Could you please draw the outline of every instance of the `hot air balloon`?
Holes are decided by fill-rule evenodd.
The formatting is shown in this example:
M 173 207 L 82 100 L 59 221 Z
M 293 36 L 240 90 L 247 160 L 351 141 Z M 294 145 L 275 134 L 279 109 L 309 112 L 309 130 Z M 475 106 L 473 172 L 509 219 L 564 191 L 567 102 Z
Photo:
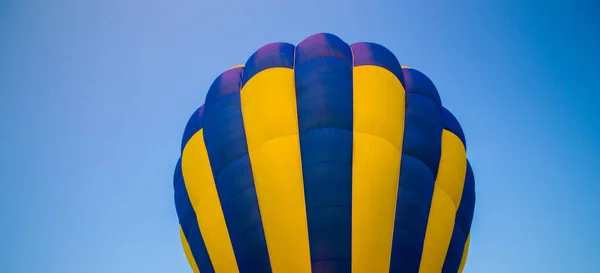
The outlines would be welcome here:
M 394 54 L 384 47 L 374 43 L 348 44 L 332 34 L 323 33 L 311 36 L 295 46 L 288 43 L 270 43 L 257 50 L 244 65 L 231 68 L 218 76 L 208 91 L 204 104 L 193 113 L 184 131 L 180 158 L 175 168 L 174 194 L 184 252 L 194 272 L 240 273 L 255 272 L 297 273 L 350 272 L 355 273 L 412 272 L 419 273 L 462 272 L 467 256 L 475 202 L 474 175 L 466 156 L 465 136 L 456 118 L 442 106 L 439 94 L 431 80 L 418 70 L 401 66 Z

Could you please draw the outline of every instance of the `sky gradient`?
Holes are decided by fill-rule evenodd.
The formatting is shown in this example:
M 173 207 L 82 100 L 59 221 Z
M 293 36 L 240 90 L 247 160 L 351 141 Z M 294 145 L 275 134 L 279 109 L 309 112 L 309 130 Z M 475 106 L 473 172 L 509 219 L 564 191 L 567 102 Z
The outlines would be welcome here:
M 426 73 L 436 84 L 444 105 L 455 114 L 465 130 L 469 158 L 475 173 L 477 198 L 469 258 L 464 273 L 591 273 L 599 271 L 600 219 L 600 158 L 600 91 L 600 53 L 600 5 L 594 1 L 520 0 L 495 1 L 467 0 L 452 4 L 448 1 L 328 1 L 324 0 L 288 1 L 144 1 L 122 0 L 88 1 L 27 1 L 5 0 L 0 3 L 0 233 L 0 272 L 24 273 L 191 272 L 181 246 L 173 198 L 172 175 L 179 152 L 181 136 L 190 114 L 201 104 L 214 78 L 231 66 L 244 63 L 253 52 L 266 43 L 278 41 L 296 43 L 318 32 L 331 32 L 349 43 L 364 41 L 380 43 L 395 53 L 402 65 L 408 65 Z

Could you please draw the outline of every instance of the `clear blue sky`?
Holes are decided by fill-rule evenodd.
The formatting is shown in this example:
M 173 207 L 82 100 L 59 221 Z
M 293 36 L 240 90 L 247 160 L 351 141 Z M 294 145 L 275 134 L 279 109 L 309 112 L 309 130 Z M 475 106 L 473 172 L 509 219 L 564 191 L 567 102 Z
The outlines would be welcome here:
M 337 1 L 320 0 L 288 1 L 129 0 L 75 1 L 3 0 L 0 4 L 0 260 L 0 272 L 25 273 L 190 272 L 181 247 L 173 199 L 172 174 L 179 152 L 181 136 L 189 115 L 201 104 L 213 79 L 228 67 L 245 62 L 252 52 L 264 44 L 276 41 L 296 43 L 317 32 L 332 32 L 349 43 L 371 40 L 392 49 L 402 63 L 423 71 L 436 83 L 444 104 L 460 119 L 467 137 L 468 154 L 475 169 L 477 201 L 467 273 L 599 273 L 600 217 L 600 109 L 597 105 L 600 100 L 600 5 L 596 1 L 518 0 L 409 1 L 403 0 Z

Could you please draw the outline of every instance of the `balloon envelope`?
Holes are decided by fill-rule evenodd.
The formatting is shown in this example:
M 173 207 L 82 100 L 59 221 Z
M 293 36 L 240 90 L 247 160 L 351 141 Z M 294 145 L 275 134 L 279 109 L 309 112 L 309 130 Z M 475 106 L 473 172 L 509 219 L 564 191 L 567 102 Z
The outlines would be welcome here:
M 184 251 L 194 272 L 279 272 L 283 273 L 326 272 L 382 273 L 387 272 L 461 272 L 466 260 L 475 201 L 474 176 L 466 157 L 465 137 L 457 120 L 442 104 L 433 82 L 418 70 L 402 66 L 388 49 L 373 43 L 348 44 L 332 34 L 316 34 L 297 44 L 274 43 L 263 46 L 248 59 L 245 65 L 232 67 L 217 78 L 208 91 L 204 104 L 190 118 L 183 134 L 181 157 L 177 164 L 174 179 L 175 200 Z

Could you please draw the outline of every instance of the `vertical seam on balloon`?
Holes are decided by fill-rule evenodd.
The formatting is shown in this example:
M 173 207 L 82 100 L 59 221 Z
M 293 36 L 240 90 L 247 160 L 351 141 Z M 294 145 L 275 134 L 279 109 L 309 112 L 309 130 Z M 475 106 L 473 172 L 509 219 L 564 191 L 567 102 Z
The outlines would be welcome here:
M 244 258 L 240 258 L 240 249 L 237 243 L 234 247 L 231 231 L 228 220 L 232 219 L 230 214 L 225 215 L 225 211 L 222 212 L 226 220 L 227 227 L 230 240 L 234 254 L 235 260 L 239 271 L 243 272 L 247 268 L 241 266 L 245 264 L 240 264 L 240 260 L 245 262 Z M 235 238 L 239 240 L 244 237 L 250 231 L 263 225 L 262 221 L 262 217 L 259 210 L 259 213 L 261 220 L 260 222 L 250 226 L 239 233 L 235 235 L 237 235 Z M 241 98 L 241 94 L 243 86 L 243 77 L 246 67 L 245 65 L 241 67 L 239 78 L 239 82 L 237 84 L 238 90 L 239 104 L 240 110 L 242 107 Z M 215 183 L 218 176 L 225 168 L 239 159 L 248 156 L 249 158 L 249 152 L 247 149 L 247 152 L 237 157 L 232 159 L 229 163 L 225 164 L 219 171 L 219 173 L 214 173 Z M 251 170 L 252 184 L 240 191 L 231 196 L 227 201 L 231 200 L 238 194 L 250 188 L 255 188 L 254 179 L 254 175 Z M 243 121 L 244 116 L 240 112 L 240 118 L 242 122 L 241 128 L 242 127 L 244 134 L 244 141 L 247 141 L 246 132 Z M 221 210 L 223 210 L 226 202 L 221 202 Z M 231 95 L 230 93 L 225 96 Z M 248 163 L 252 166 L 251 162 Z M 223 100 L 223 97 L 219 98 Z M 260 231 L 264 231 L 264 227 L 263 229 Z M 268 251 L 267 253 L 267 259 L 268 257 Z
M 458 262 L 459 269 L 458 267 L 459 272 L 463 272 L 460 268 L 464 260 L 466 260 L 468 253 L 467 249 L 468 239 L 470 235 L 471 225 L 466 228 L 459 224 L 464 223 L 464 222 L 459 223 L 457 222 L 459 214 L 459 211 L 464 204 L 463 202 L 463 198 L 461 198 L 455 216 L 455 222 L 452 237 L 454 240 L 455 233 L 457 228 L 462 232 L 464 236 L 464 240 L 459 247 L 460 252 L 460 256 L 455 258 L 459 258 Z M 473 174 L 472 168 L 467 157 L 467 167 L 465 171 L 465 177 L 464 186 L 466 186 L 466 182 L 469 177 L 469 173 Z M 471 222 L 472 223 L 474 215 L 474 203 L 473 205 L 471 215 L 471 219 L 467 223 Z M 473 195 L 474 193 L 474 176 L 471 181 L 473 188 Z M 446 260 L 444 262 L 443 272 L 447 272 L 444 270 L 446 267 Z M 465 192 L 466 188 L 463 188 L 462 197 L 464 197 Z M 453 241 L 452 240 L 447 250 L 449 251 Z M 448 260 L 448 255 L 444 258 Z M 465 149 L 466 152 L 466 146 Z
M 349 49 L 350 48 L 352 60 L 351 59 L 352 91 L 352 100 L 353 98 L 352 107 L 352 126 L 351 130 L 352 136 L 352 143 L 351 150 L 352 148 L 351 168 L 350 173 L 351 171 L 351 184 L 350 191 L 351 197 L 350 208 L 351 206 L 350 219 L 351 230 L 350 241 L 350 268 L 352 268 L 353 262 L 353 237 L 352 233 L 354 233 L 353 222 L 353 209 L 354 211 L 353 202 L 353 195 L 354 184 L 353 186 L 354 181 L 353 177 L 355 156 L 355 149 L 354 144 L 355 132 L 354 127 L 355 129 L 355 121 L 356 119 L 354 113 L 354 91 L 355 93 L 354 83 L 355 73 L 354 75 L 355 61 L 355 55 L 352 46 L 348 45 Z
M 444 154 L 444 132 L 459 139 L 459 140 L 464 149 L 466 147 L 460 138 L 455 132 L 451 131 L 444 126 L 443 125 L 442 133 L 440 141 L 442 144 L 442 153 L 440 156 L 440 168 L 438 168 L 438 174 L 434 182 L 434 190 L 432 196 L 432 203 L 430 206 L 430 210 L 428 218 L 428 224 L 426 228 L 425 238 L 423 242 L 423 249 L 421 255 L 421 262 L 419 268 L 419 272 L 422 272 L 424 270 L 423 257 L 428 249 L 426 248 L 426 244 L 430 230 L 430 222 L 432 216 L 431 211 L 434 206 L 434 199 L 441 195 L 436 195 L 436 191 L 443 195 L 450 199 L 453 205 L 454 209 L 454 214 L 452 217 L 452 231 L 449 238 L 443 238 L 448 240 L 446 246 L 441 249 L 444 249 L 443 259 L 439 266 L 440 271 L 442 270 L 447 256 L 453 233 L 456 222 L 456 212 L 458 211 L 458 207 L 452 197 L 447 190 L 441 187 L 438 183 L 439 174 L 443 163 L 442 159 Z M 464 184 L 466 177 L 459 183 L 463 183 L 463 192 L 464 190 Z M 437 266 L 439 261 L 440 260 L 435 259 L 435 265 Z M 466 165 L 466 149 L 465 152 L 465 156 L 464 160 Z M 467 167 L 465 164 L 465 175 Z M 462 191 L 460 197 L 462 200 Z M 441 257 L 437 257 L 438 259 Z

